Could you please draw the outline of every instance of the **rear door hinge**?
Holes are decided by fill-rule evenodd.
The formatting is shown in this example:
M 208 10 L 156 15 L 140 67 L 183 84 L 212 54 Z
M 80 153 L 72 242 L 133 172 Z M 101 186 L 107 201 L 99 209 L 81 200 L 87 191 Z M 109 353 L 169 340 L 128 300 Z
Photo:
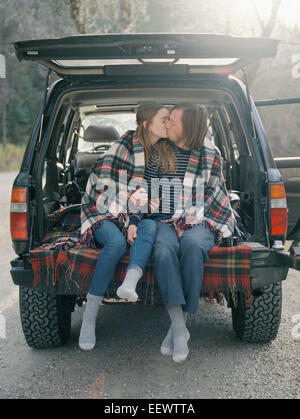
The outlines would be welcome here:
M 242 71 L 244 76 L 244 80 L 246 88 L 247 100 L 249 108 L 250 115 L 251 121 L 252 134 L 252 138 L 256 139 L 256 131 L 255 127 L 254 118 L 251 101 L 249 86 L 246 69 L 242 67 Z
M 41 119 L 40 127 L 38 141 L 38 145 L 40 144 L 41 140 L 43 127 L 44 121 L 45 113 L 47 102 L 47 96 L 49 91 L 50 85 L 50 77 L 52 72 L 53 71 L 49 69 L 47 74 L 46 83 L 42 108 L 42 112 Z

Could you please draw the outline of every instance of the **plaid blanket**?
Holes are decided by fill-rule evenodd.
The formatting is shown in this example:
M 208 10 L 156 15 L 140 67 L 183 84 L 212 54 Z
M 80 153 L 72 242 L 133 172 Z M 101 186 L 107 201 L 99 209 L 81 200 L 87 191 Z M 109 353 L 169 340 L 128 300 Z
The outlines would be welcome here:
M 34 286 L 49 293 L 76 295 L 83 298 L 88 292 L 93 275 L 97 259 L 102 249 L 92 249 L 79 243 L 79 231 L 69 233 L 61 232 L 61 238 L 52 243 L 45 244 L 38 248 L 31 251 L 31 261 L 34 272 Z M 209 251 L 209 257 L 205 265 L 202 293 L 202 297 L 208 297 L 211 303 L 215 297 L 220 305 L 224 295 L 231 295 L 233 303 L 236 304 L 238 292 L 243 295 L 247 306 L 251 305 L 251 296 L 249 272 L 251 248 L 245 245 L 230 247 L 215 247 Z M 150 258 L 146 267 L 144 275 L 138 284 L 137 290 L 140 300 L 149 305 L 161 304 L 162 300 L 155 276 L 153 262 Z M 124 257 L 120 260 L 107 290 L 106 297 L 115 297 L 117 289 L 124 279 L 129 261 L 129 246 Z
M 80 230 L 73 231 L 54 231 L 46 234 L 43 241 L 43 244 L 39 247 L 30 251 L 30 259 L 34 274 L 34 279 L 33 286 L 52 294 L 56 294 L 55 281 L 56 273 L 55 273 L 57 258 L 61 251 L 72 248 L 77 243 L 80 241 Z
M 200 151 L 191 151 L 190 157 L 183 184 L 183 193 L 174 214 L 175 222 L 176 226 L 183 230 L 203 222 L 215 233 L 215 242 L 220 245 L 222 238 L 231 237 L 237 224 L 231 206 L 222 171 L 222 166 L 221 155 L 218 149 L 214 146 L 210 140 L 206 137 Z M 203 179 L 204 185 L 204 209 L 200 206 L 195 205 L 197 198 L 195 185 L 199 184 L 200 179 Z
M 249 271 L 250 267 L 251 249 L 249 246 L 240 244 L 241 245 L 230 247 L 220 247 L 216 246 L 207 253 L 209 257 L 205 265 L 203 285 L 202 286 L 202 293 L 208 296 L 211 302 L 216 295 L 217 295 L 220 304 L 223 294 L 231 297 L 235 307 L 237 306 L 237 295 L 240 294 L 244 297 L 246 307 L 250 306 L 252 302 Z
M 81 220 L 80 216 L 81 204 L 76 204 L 66 207 L 62 207 L 53 213 L 48 215 L 47 219 L 49 226 L 48 230 L 55 231 L 60 231 L 58 232 L 64 231 L 73 232 L 79 229 L 81 225 Z M 44 240 L 45 242 L 45 237 Z
M 57 258 L 61 250 L 70 248 L 80 241 L 80 205 L 74 205 L 67 207 L 63 207 L 48 216 L 48 224 L 50 230 L 45 236 L 40 247 L 37 248 L 30 251 L 30 258 L 34 274 L 34 281 L 33 286 L 54 294 L 56 293 L 55 282 L 55 270 Z
M 134 131 L 127 131 L 120 140 L 113 145 L 103 158 L 95 163 L 88 181 L 85 194 L 82 199 L 81 222 L 82 243 L 90 247 L 96 247 L 93 237 L 92 230 L 100 225 L 104 219 L 108 219 L 116 223 L 125 235 L 129 220 L 127 209 L 127 203 L 130 196 L 143 179 L 145 169 L 144 150 Z M 183 231 L 204 221 L 214 233 L 216 243 L 220 244 L 221 240 L 232 235 L 236 226 L 236 221 L 229 200 L 222 171 L 221 155 L 219 151 L 206 137 L 200 150 L 191 152 L 183 184 L 182 193 L 172 219 L 163 221 L 176 224 L 177 228 Z M 201 178 L 204 183 L 204 210 L 201 205 L 197 205 L 197 186 Z M 122 187 L 126 182 L 126 188 Z
M 129 216 L 127 212 L 127 203 L 131 193 L 135 191 L 136 187 L 140 185 L 144 175 L 145 164 L 143 147 L 139 140 L 136 136 L 134 131 L 128 131 L 121 137 L 120 141 L 115 142 L 109 150 L 105 153 L 104 157 L 96 161 L 93 166 L 87 184 L 85 193 L 82 198 L 81 219 L 81 225 L 82 243 L 95 248 L 92 230 L 102 224 L 103 219 L 108 219 L 116 223 L 125 235 L 129 222 Z

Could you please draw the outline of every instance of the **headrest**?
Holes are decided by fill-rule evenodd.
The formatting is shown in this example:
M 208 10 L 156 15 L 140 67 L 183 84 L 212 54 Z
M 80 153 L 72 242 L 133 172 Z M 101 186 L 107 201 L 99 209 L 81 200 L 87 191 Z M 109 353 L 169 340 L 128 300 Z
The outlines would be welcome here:
M 89 142 L 109 142 L 116 141 L 120 139 L 120 136 L 116 128 L 112 126 L 101 126 L 91 125 L 85 130 L 83 140 Z

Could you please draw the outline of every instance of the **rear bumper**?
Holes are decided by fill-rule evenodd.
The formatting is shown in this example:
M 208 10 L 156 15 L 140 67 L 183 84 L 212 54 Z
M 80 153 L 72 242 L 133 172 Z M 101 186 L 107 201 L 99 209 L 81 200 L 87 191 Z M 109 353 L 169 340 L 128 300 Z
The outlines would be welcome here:
M 34 272 L 33 272 L 31 264 L 29 260 L 28 255 L 24 255 L 23 257 L 19 257 L 14 259 L 10 262 L 11 264 L 11 268 L 10 272 L 14 283 L 15 285 L 24 286 L 26 287 L 33 288 L 34 280 Z
M 264 286 L 282 281 L 286 279 L 290 267 L 294 267 L 292 258 L 288 252 L 270 249 L 258 243 L 247 242 L 247 246 L 250 246 L 252 251 L 251 254 L 250 277 L 252 290 L 256 290 Z
M 285 280 L 288 273 L 289 268 L 300 270 L 300 255 L 291 255 L 285 251 L 277 251 L 266 247 L 258 243 L 247 242 L 247 246 L 250 246 L 252 250 L 251 255 L 250 275 L 251 281 L 251 289 L 254 290 L 262 287 L 266 285 L 271 284 Z M 34 275 L 28 254 L 11 261 L 11 275 L 15 285 L 23 286 L 33 288 L 34 280 Z M 53 294 L 61 294 L 63 291 L 57 291 L 53 285 L 49 283 L 49 287 L 43 291 Z
M 268 248 L 258 243 L 246 242 L 247 246 L 250 246 L 252 250 L 251 259 L 251 268 L 262 267 L 285 267 L 300 270 L 300 253 L 294 245 L 293 247 L 294 243 L 290 248 L 290 252 L 284 250 L 280 251 Z

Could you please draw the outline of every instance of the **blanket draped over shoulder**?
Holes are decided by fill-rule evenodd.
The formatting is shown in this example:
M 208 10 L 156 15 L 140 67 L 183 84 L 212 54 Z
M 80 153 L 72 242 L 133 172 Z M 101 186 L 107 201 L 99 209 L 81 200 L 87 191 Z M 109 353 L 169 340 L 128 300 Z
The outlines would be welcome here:
M 125 235 L 129 222 L 129 215 L 127 210 L 128 200 L 132 193 L 142 184 L 145 168 L 144 148 L 134 131 L 127 131 L 108 151 L 104 156 L 95 163 L 88 181 L 85 194 L 82 199 L 81 218 L 81 243 L 94 248 L 93 230 L 101 225 L 103 220 L 107 219 L 115 222 Z M 226 189 L 225 182 L 222 172 L 221 154 L 208 138 L 205 138 L 204 143 L 200 150 L 192 151 L 189 160 L 183 184 L 181 196 L 172 219 L 163 222 L 172 223 L 180 230 L 185 230 L 197 224 L 204 223 L 214 232 L 216 244 L 220 243 L 223 237 L 229 237 L 233 234 L 236 222 Z M 199 199 L 199 191 L 203 191 L 204 195 L 202 201 L 203 205 L 198 205 Z
M 125 235 L 129 220 L 129 216 L 127 212 L 127 203 L 130 196 L 142 182 L 145 168 L 144 149 L 138 138 L 135 136 L 134 131 L 128 131 L 121 137 L 120 141 L 115 142 L 111 148 L 105 154 L 102 159 L 97 160 L 92 169 L 91 174 L 88 180 L 85 193 L 82 199 L 81 218 L 81 242 L 91 247 L 95 247 L 93 236 L 93 229 L 101 225 L 104 219 L 114 221 Z

